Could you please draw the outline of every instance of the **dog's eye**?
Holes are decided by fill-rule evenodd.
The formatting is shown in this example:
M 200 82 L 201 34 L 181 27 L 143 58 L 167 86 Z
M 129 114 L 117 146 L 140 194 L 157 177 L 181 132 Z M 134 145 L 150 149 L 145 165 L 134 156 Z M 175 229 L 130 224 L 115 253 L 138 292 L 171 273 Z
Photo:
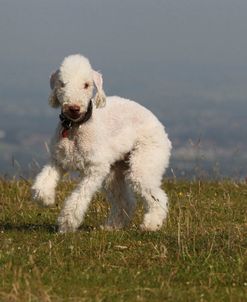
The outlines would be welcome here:
M 84 89 L 87 89 L 89 87 L 89 83 L 87 82 L 85 83 L 84 84 Z
M 66 87 L 65 86 L 65 83 L 60 80 L 59 79 L 59 83 L 62 88 Z

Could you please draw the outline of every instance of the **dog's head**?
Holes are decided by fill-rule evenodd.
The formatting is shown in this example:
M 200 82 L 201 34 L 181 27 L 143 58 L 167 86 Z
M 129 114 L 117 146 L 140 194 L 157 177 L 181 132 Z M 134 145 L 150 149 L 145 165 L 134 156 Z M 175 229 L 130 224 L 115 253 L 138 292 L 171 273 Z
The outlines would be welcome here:
M 80 120 L 86 113 L 89 103 L 93 96 L 94 87 L 95 85 L 97 91 L 94 100 L 96 107 L 99 108 L 105 106 L 105 94 L 103 90 L 103 79 L 101 74 L 93 70 L 88 59 L 79 54 L 77 55 L 70 55 L 64 59 L 59 69 L 51 75 L 50 80 L 51 93 L 49 99 L 50 105 L 55 108 L 61 106 L 63 113 L 70 119 L 74 121 Z

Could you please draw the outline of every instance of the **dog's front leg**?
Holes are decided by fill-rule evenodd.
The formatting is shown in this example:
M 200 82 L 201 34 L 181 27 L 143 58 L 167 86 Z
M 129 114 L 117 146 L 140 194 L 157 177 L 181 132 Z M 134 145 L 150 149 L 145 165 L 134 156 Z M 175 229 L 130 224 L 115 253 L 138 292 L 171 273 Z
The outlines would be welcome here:
M 47 206 L 54 204 L 55 200 L 55 189 L 60 178 L 62 173 L 60 168 L 56 166 L 57 165 L 50 163 L 52 164 L 45 165 L 42 170 L 37 176 L 33 184 L 32 189 L 31 187 L 32 191 L 33 200 L 40 204 L 40 205 Z
M 58 219 L 59 231 L 62 233 L 75 231 L 80 225 L 82 221 L 89 204 L 92 198 L 94 193 L 100 188 L 106 176 L 109 172 L 109 166 L 102 166 L 98 167 L 94 166 L 87 170 L 82 180 L 77 187 L 72 193 L 65 201 L 64 206 L 62 210 Z

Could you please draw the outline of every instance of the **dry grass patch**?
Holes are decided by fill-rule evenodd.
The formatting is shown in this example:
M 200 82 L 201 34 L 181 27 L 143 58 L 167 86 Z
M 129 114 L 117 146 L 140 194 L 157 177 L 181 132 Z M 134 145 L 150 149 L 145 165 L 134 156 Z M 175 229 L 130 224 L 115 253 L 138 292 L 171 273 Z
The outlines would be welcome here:
M 235 301 L 246 301 L 247 291 L 247 185 L 228 181 L 216 182 L 181 182 L 167 181 L 163 184 L 170 197 L 170 210 L 168 219 L 163 229 L 157 232 L 141 232 L 138 227 L 143 209 L 139 207 L 132 225 L 127 230 L 108 232 L 100 230 L 100 224 L 104 221 L 108 209 L 102 194 L 96 195 L 83 225 L 77 233 L 62 235 L 56 233 L 56 220 L 62 201 L 74 185 L 70 180 L 59 185 L 57 196 L 57 206 L 49 209 L 40 209 L 30 201 L 30 184 L 25 181 L 10 181 L 0 180 L 0 301 Z

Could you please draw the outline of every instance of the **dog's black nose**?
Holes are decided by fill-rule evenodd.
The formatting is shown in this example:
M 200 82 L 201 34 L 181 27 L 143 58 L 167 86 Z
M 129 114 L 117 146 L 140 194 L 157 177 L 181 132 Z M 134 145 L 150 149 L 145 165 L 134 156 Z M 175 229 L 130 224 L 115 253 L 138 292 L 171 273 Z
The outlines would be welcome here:
M 68 106 L 70 107 L 68 108 L 71 113 L 74 114 L 79 113 L 80 109 L 80 106 L 76 105 L 70 105 L 72 106 Z

